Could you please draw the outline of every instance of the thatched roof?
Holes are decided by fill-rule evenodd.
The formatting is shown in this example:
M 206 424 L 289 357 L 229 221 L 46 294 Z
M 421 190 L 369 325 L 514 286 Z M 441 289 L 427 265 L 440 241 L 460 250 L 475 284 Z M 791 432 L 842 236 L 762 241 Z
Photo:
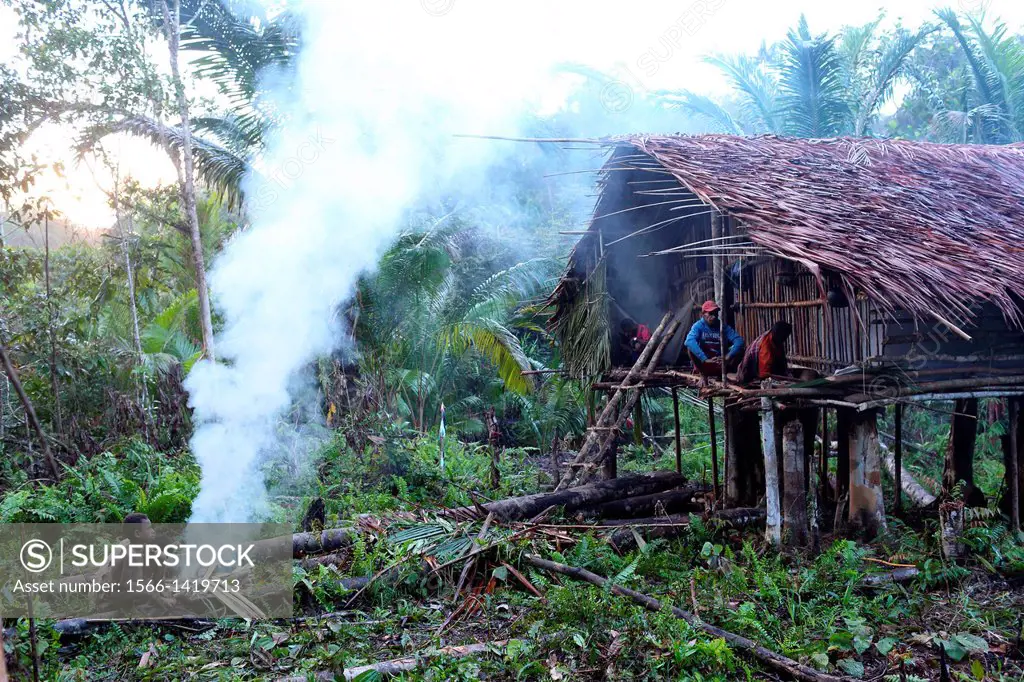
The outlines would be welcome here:
M 733 217 L 755 244 L 776 255 L 803 263 L 814 272 L 835 271 L 887 309 L 902 308 L 924 318 L 943 318 L 959 324 L 973 318 L 972 305 L 980 300 L 995 303 L 1012 325 L 1024 325 L 1024 146 L 950 145 L 905 141 L 847 138 L 815 140 L 765 136 L 750 138 L 715 135 L 695 136 L 633 136 L 603 143 L 641 150 L 702 200 Z

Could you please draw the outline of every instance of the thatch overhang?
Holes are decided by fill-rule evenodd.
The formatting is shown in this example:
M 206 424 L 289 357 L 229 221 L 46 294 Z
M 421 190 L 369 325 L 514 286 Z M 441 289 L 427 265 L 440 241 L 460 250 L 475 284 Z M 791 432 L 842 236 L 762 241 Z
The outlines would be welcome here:
M 596 142 L 613 148 L 601 178 L 602 189 L 592 225 L 571 253 L 568 270 L 552 295 L 555 333 L 568 326 L 567 316 L 577 312 L 574 302 L 586 289 L 603 245 L 595 247 L 598 232 L 608 227 L 608 220 L 626 217 L 635 193 L 621 184 L 637 185 L 636 171 L 659 173 L 674 180 L 708 209 L 727 214 L 761 252 L 802 264 L 821 279 L 822 273 L 840 277 L 847 289 L 860 291 L 884 309 L 905 311 L 924 321 L 944 323 L 955 329 L 969 329 L 980 305 L 995 305 L 1011 328 L 1024 329 L 1024 146 L 952 145 L 877 139 L 809 139 L 706 135 L 698 136 L 634 136 Z M 651 191 L 642 201 L 653 207 L 658 196 Z M 670 224 L 656 229 L 669 232 L 675 228 Z M 645 230 L 644 224 L 634 224 L 630 229 Z M 685 209 L 696 215 L 701 207 Z

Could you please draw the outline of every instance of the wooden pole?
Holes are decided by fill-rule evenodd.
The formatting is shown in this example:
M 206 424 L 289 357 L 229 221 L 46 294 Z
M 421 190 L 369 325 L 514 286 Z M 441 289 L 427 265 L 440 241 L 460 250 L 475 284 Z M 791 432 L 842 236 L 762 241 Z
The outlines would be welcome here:
M 836 510 L 834 524 L 834 530 L 839 531 L 844 525 L 847 519 L 850 475 L 850 439 L 851 423 L 855 410 L 840 407 L 837 411 L 837 456 L 836 479 Z
M 681 461 L 681 440 L 680 427 L 679 408 L 678 391 L 677 387 L 673 387 L 672 391 L 674 418 L 676 465 L 677 473 L 681 473 L 682 466 Z
M 1022 453 L 1021 433 L 1022 429 L 1021 414 L 1021 399 L 1010 399 L 1009 404 L 1009 432 L 1010 454 L 1008 461 L 1007 473 L 1010 509 L 1011 531 L 1016 534 L 1020 532 L 1020 472 Z
M 978 400 L 974 398 L 956 400 L 951 422 L 949 442 L 947 448 L 943 480 L 943 497 L 950 499 L 956 485 L 961 481 L 965 482 L 964 501 L 970 507 L 985 506 L 984 494 L 974 485 L 973 464 L 977 434 Z
M 779 492 L 778 467 L 776 448 L 774 417 L 772 402 L 770 398 L 761 398 L 761 436 L 765 467 L 766 498 L 766 541 L 777 547 L 781 542 L 781 526 Z
M 867 538 L 872 538 L 886 528 L 884 501 L 881 484 L 881 466 L 880 451 L 877 427 L 877 412 L 871 411 L 863 413 L 858 412 L 854 415 L 850 430 L 849 458 L 850 462 L 849 507 L 849 523 L 852 528 L 861 531 Z
M 803 425 L 799 417 L 786 422 L 782 430 L 782 447 L 785 483 L 784 488 L 784 509 L 783 519 L 787 544 L 795 547 L 806 546 L 808 539 L 807 494 L 804 487 L 805 474 L 804 469 L 805 460 L 804 451 Z
M 822 408 L 821 413 L 821 436 L 822 446 L 818 466 L 818 481 L 820 488 L 819 496 L 822 500 L 831 499 L 828 494 L 830 487 L 828 484 L 828 464 L 830 448 L 830 436 L 828 428 L 828 408 Z
M 894 439 L 895 479 L 895 506 L 896 514 L 899 515 L 903 512 L 902 493 L 902 464 L 903 444 L 902 440 L 903 428 L 903 404 L 897 403 L 894 407 L 894 426 L 895 430 Z
M 713 490 L 715 502 L 719 503 L 722 498 L 719 485 L 719 474 L 717 444 L 717 433 L 714 410 L 714 398 L 708 398 L 708 417 L 710 437 L 710 445 L 712 465 Z

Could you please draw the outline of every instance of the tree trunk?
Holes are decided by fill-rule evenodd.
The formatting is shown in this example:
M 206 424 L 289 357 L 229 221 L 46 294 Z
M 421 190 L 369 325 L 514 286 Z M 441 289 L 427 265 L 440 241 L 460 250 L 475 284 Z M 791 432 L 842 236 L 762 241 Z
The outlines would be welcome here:
M 777 547 L 781 541 L 781 527 L 778 470 L 773 404 L 770 398 L 761 398 L 761 437 L 764 460 L 766 491 L 766 541 Z
M 728 430 L 726 438 L 726 483 L 725 498 L 728 507 L 751 507 L 756 506 L 766 487 L 763 469 L 764 463 L 761 447 L 760 428 L 756 412 L 746 411 L 733 407 L 726 407 L 727 415 L 725 425 Z
M 58 434 L 63 434 L 63 430 L 60 390 L 57 372 L 57 346 L 55 329 L 56 317 L 52 295 L 50 270 L 49 217 L 48 211 L 44 219 L 44 270 L 47 316 L 47 324 L 49 343 L 49 369 L 54 405 L 54 427 Z
M 602 518 L 621 519 L 633 517 L 665 515 L 685 511 L 698 511 L 703 509 L 703 505 L 699 505 L 693 501 L 695 495 L 707 492 L 708 488 L 698 483 L 690 483 L 681 488 L 649 494 L 629 497 L 619 500 L 615 500 L 588 507 L 586 514 Z
M 195 271 L 197 294 L 199 305 L 204 357 L 210 360 L 215 359 L 211 309 L 206 277 L 206 272 L 197 207 L 192 139 L 188 104 L 179 66 L 180 16 L 180 0 L 173 0 L 169 6 L 168 0 L 159 0 L 163 15 L 165 36 L 168 41 L 170 65 L 181 122 L 182 145 L 181 162 L 177 163 L 177 153 L 168 148 L 178 172 L 182 198 L 188 222 Z
M 47 463 L 56 481 L 60 481 L 60 472 L 46 436 L 37 417 L 33 406 L 21 383 L 16 370 L 10 358 L 4 339 L 0 337 L 0 361 L 25 411 L 27 423 L 36 434 L 40 442 Z
M 674 472 L 655 472 L 648 474 L 640 474 L 547 493 L 540 493 L 491 502 L 481 505 L 484 513 L 494 513 L 496 518 L 507 521 L 529 519 L 536 516 L 550 507 L 561 507 L 567 513 L 613 500 L 631 496 L 646 495 L 679 487 L 686 483 L 686 478 Z M 447 515 L 459 518 L 475 518 L 480 516 L 480 511 L 473 506 L 443 511 Z
M 964 481 L 963 498 L 967 506 L 976 507 L 985 506 L 984 494 L 974 485 L 973 463 L 977 433 L 978 399 L 974 398 L 956 400 L 951 423 L 949 442 L 947 448 L 943 479 L 943 498 L 952 499 L 954 489 L 960 481 Z
M 849 494 L 849 523 L 854 530 L 862 533 L 869 538 L 873 538 L 881 531 L 886 529 L 883 492 L 881 482 L 880 450 L 877 428 L 877 413 L 874 409 L 852 414 L 849 443 L 850 463 Z
M 805 462 L 803 426 L 800 419 L 794 419 L 783 425 L 783 443 L 784 477 L 785 481 L 783 514 L 784 534 L 787 544 L 794 547 L 807 546 L 808 540 L 807 495 L 805 487 Z

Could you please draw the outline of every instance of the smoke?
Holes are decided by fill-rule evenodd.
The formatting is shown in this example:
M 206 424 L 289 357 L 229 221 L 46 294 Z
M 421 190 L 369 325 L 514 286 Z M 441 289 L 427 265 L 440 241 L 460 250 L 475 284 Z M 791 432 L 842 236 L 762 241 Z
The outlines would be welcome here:
M 518 40 L 469 31 L 446 12 L 457 13 L 450 0 L 426 1 L 420 6 L 382 3 L 312 2 L 294 6 L 302 23 L 303 48 L 293 74 L 269 74 L 264 82 L 276 84 L 266 104 L 282 114 L 285 124 L 275 131 L 259 168 L 247 187 L 253 224 L 229 243 L 212 268 L 210 280 L 216 310 L 224 322 L 217 340 L 218 363 L 200 362 L 186 381 L 197 425 L 191 446 L 202 469 L 202 487 L 193 507 L 193 522 L 244 521 L 263 517 L 268 509 L 261 463 L 271 453 L 309 451 L 308 432 L 288 427 L 283 416 L 296 408 L 316 413 L 304 372 L 311 360 L 341 345 L 343 328 L 336 315 L 337 305 L 351 295 L 358 276 L 371 268 L 402 226 L 405 212 L 422 194 L 458 184 L 464 191 L 502 145 L 456 138 L 455 133 L 516 133 L 523 108 L 543 70 L 540 60 L 513 58 Z

